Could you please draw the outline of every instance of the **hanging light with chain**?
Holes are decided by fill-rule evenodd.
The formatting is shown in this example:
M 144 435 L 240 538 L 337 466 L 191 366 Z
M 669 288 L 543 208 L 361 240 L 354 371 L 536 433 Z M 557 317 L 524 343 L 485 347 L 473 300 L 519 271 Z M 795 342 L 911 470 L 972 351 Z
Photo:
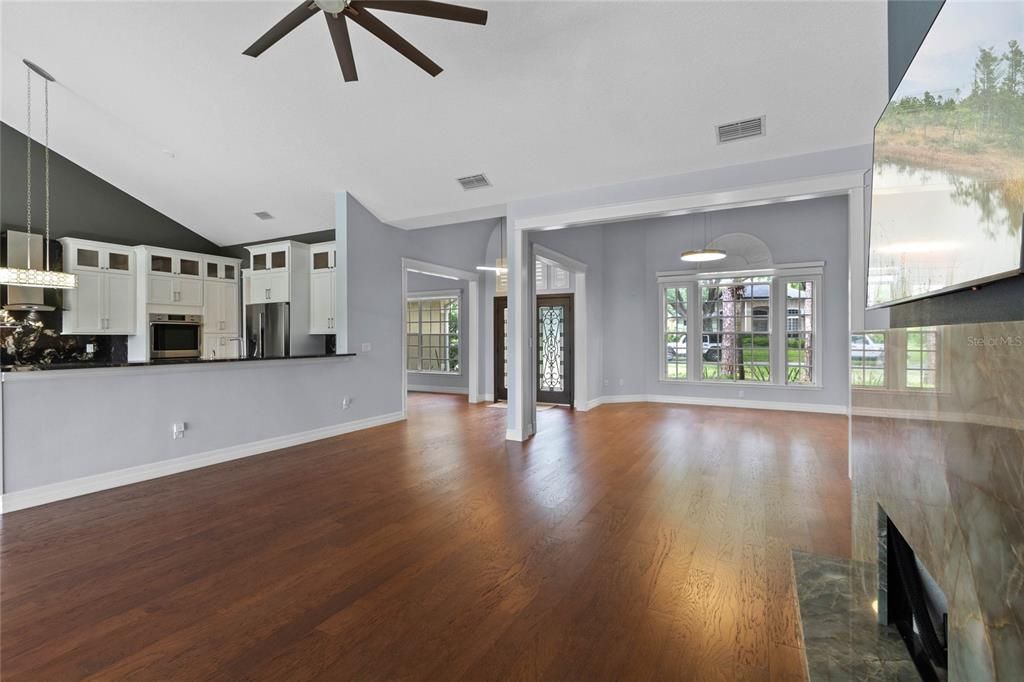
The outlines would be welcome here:
M 27 67 L 26 91 L 27 95 L 26 156 L 27 181 L 26 212 L 26 226 L 29 244 L 31 245 L 32 229 L 32 139 L 31 134 L 32 112 L 32 84 L 33 74 L 42 78 L 44 83 L 44 260 L 41 268 L 32 266 L 31 246 L 27 249 L 26 268 L 11 267 L 11 263 L 6 267 L 0 268 L 0 284 L 14 286 L 65 289 L 71 289 L 77 287 L 77 276 L 73 274 L 50 270 L 50 179 L 49 156 L 49 84 L 55 80 L 49 73 L 28 60 L 22 60 Z

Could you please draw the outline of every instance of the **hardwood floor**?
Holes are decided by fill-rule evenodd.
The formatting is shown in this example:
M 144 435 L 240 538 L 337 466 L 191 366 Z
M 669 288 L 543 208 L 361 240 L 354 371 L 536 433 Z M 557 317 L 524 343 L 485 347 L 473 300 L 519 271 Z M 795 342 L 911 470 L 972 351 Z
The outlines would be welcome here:
M 504 442 L 505 411 L 466 404 L 463 397 L 413 394 L 408 421 L 7 515 L 0 531 L 3 680 L 125 679 L 422 680 L 671 680 L 804 679 L 790 556 L 791 547 L 849 556 L 850 494 L 846 471 L 846 419 L 836 416 L 645 404 L 606 405 L 583 414 L 555 408 L 539 414 L 540 433 L 526 445 Z

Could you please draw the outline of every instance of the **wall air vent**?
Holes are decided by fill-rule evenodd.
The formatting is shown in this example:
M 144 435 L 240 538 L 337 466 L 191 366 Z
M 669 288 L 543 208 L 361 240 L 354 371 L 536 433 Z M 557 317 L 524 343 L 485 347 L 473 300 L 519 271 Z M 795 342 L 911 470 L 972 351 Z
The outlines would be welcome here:
M 458 178 L 457 180 L 464 190 L 476 189 L 491 186 L 490 182 L 484 174 L 477 174 Z
M 264 211 L 258 211 L 253 214 L 260 219 L 265 221 L 274 219 L 274 216 L 268 212 Z
M 717 135 L 719 143 L 723 143 L 751 137 L 760 136 L 765 134 L 764 116 L 735 122 L 717 126 Z

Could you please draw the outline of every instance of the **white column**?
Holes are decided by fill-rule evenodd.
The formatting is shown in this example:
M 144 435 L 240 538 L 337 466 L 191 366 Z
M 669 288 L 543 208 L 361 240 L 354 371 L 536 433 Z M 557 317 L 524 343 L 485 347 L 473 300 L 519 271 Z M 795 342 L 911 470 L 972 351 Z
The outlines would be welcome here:
M 335 320 L 336 352 L 341 353 L 348 352 L 348 262 L 347 226 L 348 220 L 348 192 L 335 192 L 335 238 L 336 260 L 335 264 L 336 282 L 336 305 Z M 404 339 L 404 326 L 402 331 Z
M 467 318 L 464 327 L 469 336 L 468 343 L 469 347 L 468 352 L 468 403 L 480 403 L 479 370 L 480 358 L 479 349 L 480 345 L 479 340 L 482 331 L 480 323 L 481 312 L 479 291 L 480 287 L 480 280 L 469 280 L 468 295 Z
M 509 322 L 508 345 L 509 358 L 508 381 L 507 440 L 526 441 L 534 432 L 536 407 L 534 331 L 535 305 L 532 249 L 527 232 L 515 228 L 514 218 L 510 213 L 506 228 L 508 271 L 508 306 Z

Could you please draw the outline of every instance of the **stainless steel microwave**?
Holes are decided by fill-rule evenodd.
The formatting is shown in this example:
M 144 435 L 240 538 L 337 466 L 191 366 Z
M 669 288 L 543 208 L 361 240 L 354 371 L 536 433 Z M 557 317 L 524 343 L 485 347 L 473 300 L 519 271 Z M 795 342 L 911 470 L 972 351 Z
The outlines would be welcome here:
M 202 315 L 168 314 L 154 314 L 149 314 L 150 330 L 150 359 L 197 359 L 201 357 L 202 347 Z

